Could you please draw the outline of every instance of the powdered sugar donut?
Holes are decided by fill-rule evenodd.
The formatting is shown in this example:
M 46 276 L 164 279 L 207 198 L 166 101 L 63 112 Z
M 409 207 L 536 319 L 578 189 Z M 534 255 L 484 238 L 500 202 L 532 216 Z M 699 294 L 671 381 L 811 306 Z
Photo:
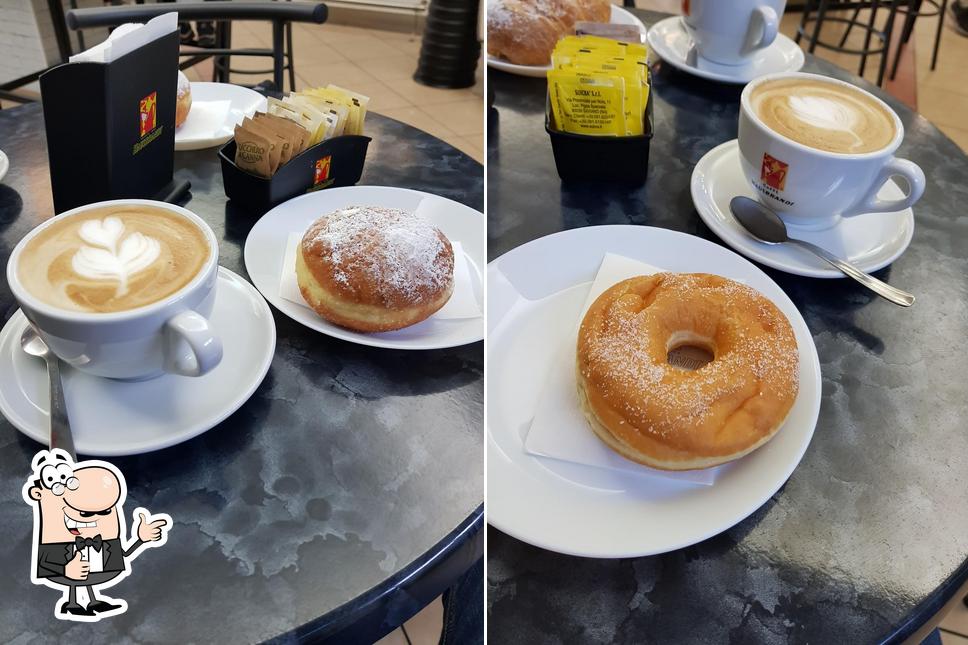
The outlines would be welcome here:
M 425 319 L 441 308 L 452 296 L 454 285 L 454 256 L 450 241 L 428 221 L 410 212 L 398 209 L 372 206 L 352 206 L 324 215 L 314 222 L 304 234 L 296 260 L 297 281 L 304 299 L 319 315 L 333 323 L 353 330 L 367 332 L 389 331 L 413 325 Z

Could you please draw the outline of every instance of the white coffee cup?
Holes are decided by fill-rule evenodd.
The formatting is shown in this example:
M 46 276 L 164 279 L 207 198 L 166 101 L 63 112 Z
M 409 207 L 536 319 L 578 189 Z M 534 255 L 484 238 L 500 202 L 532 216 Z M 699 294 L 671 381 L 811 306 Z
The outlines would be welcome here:
M 749 62 L 754 53 L 773 44 L 777 35 L 786 0 L 690 0 L 689 4 L 683 3 L 688 10 L 684 17 L 684 23 L 692 29 L 691 34 L 699 56 L 709 61 L 726 65 L 741 65 Z
M 777 212 L 788 225 L 817 230 L 832 227 L 842 218 L 872 212 L 891 212 L 910 208 L 922 195 L 925 188 L 925 175 L 915 163 L 893 156 L 903 139 L 904 131 L 899 117 L 880 99 L 851 84 L 824 76 L 804 73 L 779 73 L 761 77 L 747 84 L 742 93 L 738 129 L 738 142 L 742 167 L 759 200 Z M 833 152 L 813 148 L 788 138 L 770 129 L 757 115 L 751 105 L 751 93 L 760 84 L 774 80 L 797 78 L 841 85 L 862 93 L 881 105 L 894 122 L 895 135 L 888 145 L 876 151 L 856 154 Z M 887 181 L 894 176 L 901 176 L 908 185 L 908 193 L 904 198 L 890 200 L 880 199 L 878 193 Z M 767 173 L 767 166 L 782 169 L 782 182 L 777 179 L 780 175 Z
M 76 369 L 102 377 L 136 380 L 151 378 L 167 372 L 187 376 L 199 376 L 212 370 L 222 359 L 222 345 L 207 319 L 214 306 L 218 269 L 218 242 L 211 228 L 195 214 L 179 206 L 148 200 L 127 199 L 107 201 L 78 207 L 48 220 L 29 233 L 15 247 L 8 261 L 6 275 L 13 294 L 25 315 L 54 354 Z M 18 260 L 28 242 L 46 228 L 62 218 L 93 209 L 109 206 L 139 204 L 168 210 L 193 222 L 204 234 L 209 246 L 209 256 L 197 275 L 183 287 L 169 296 L 142 307 L 110 313 L 91 313 L 61 309 L 41 301 L 27 291 L 17 277 Z

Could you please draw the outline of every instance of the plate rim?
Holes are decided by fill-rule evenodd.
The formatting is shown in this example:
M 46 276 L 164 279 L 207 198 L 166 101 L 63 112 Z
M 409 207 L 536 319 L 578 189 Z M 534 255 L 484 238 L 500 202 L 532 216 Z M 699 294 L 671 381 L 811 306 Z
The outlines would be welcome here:
M 660 26 L 666 27 L 674 21 L 681 22 L 681 16 L 670 16 L 654 24 L 648 31 L 647 37 L 650 52 L 655 52 L 663 61 L 684 72 L 703 79 L 730 84 L 737 84 L 744 85 L 761 75 L 774 72 L 764 72 L 760 74 L 753 73 L 749 76 L 731 76 L 701 69 L 697 67 L 691 67 L 682 61 L 675 58 L 662 56 L 659 50 L 668 51 L 664 46 L 656 46 L 659 36 L 663 31 Z M 805 56 L 802 50 L 794 41 L 784 34 L 778 32 L 775 42 L 789 41 L 788 45 L 784 43 L 791 51 L 796 51 L 795 58 L 796 64 L 782 72 L 795 72 L 801 70 L 805 62 Z M 745 71 L 751 68 L 742 66 Z M 656 35 L 652 36 L 655 31 Z
M 490 525 L 516 539 L 536 547 L 570 556 L 609 559 L 652 556 L 677 550 L 696 544 L 728 530 L 743 521 L 767 503 L 789 480 L 801 462 L 813 440 L 821 409 L 823 376 L 816 346 L 813 335 L 802 314 L 783 289 L 768 275 L 746 258 L 730 249 L 690 234 L 660 227 L 620 224 L 576 228 L 557 232 L 531 240 L 506 252 L 487 264 L 499 272 L 498 264 L 509 255 L 532 244 L 552 237 L 578 235 L 587 229 L 598 229 L 607 228 L 620 230 L 645 229 L 650 233 L 657 231 L 691 239 L 689 243 L 708 244 L 732 255 L 774 286 L 796 315 L 796 320 L 790 320 L 792 326 L 799 327 L 810 341 L 807 352 L 811 358 L 810 365 L 816 377 L 813 383 L 813 399 L 810 404 L 811 427 L 795 458 L 790 460 L 789 466 L 775 484 L 770 484 L 768 494 L 760 494 L 724 527 L 715 527 L 682 542 L 657 549 L 643 549 L 631 551 L 585 550 L 571 549 L 537 540 L 494 516 L 494 501 L 489 501 L 487 521 Z M 492 450 L 503 451 L 490 432 L 490 422 L 485 422 L 485 431 L 487 438 L 488 478 L 492 477 L 490 456 Z M 494 346 L 489 339 L 486 358 L 489 359 Z M 798 393 L 798 399 L 803 393 L 802 386 Z M 496 329 L 501 321 L 497 321 L 492 329 Z M 485 410 L 485 420 L 489 417 Z
M 219 279 L 226 279 L 239 284 L 248 292 L 249 297 L 262 311 L 267 322 L 266 329 L 270 342 L 267 346 L 268 350 L 263 355 L 259 369 L 252 373 L 256 376 L 248 387 L 238 392 L 230 405 L 226 406 L 221 412 L 176 433 L 167 436 L 161 441 L 142 441 L 136 444 L 128 443 L 122 448 L 97 449 L 93 451 L 85 450 L 83 442 L 76 442 L 75 449 L 80 454 L 97 457 L 117 457 L 141 455 L 159 451 L 185 442 L 202 435 L 221 423 L 239 409 L 249 400 L 264 381 L 275 355 L 277 333 L 274 319 L 270 308 L 261 294 L 251 283 L 229 269 L 219 266 Z M 0 412 L 4 418 L 20 432 L 27 437 L 42 444 L 47 444 L 47 438 L 44 431 L 36 432 L 18 414 L 15 419 L 4 412 Z M 27 320 L 19 307 L 3 326 L 3 330 L 17 318 L 17 325 L 23 324 L 18 319 Z M 12 405 L 8 402 L 0 390 L 0 408 L 12 409 Z
M 800 267 L 786 263 L 760 251 L 754 246 L 741 245 L 733 235 L 723 235 L 724 228 L 715 212 L 720 210 L 710 195 L 702 189 L 703 177 L 710 175 L 705 169 L 719 157 L 732 154 L 732 147 L 738 148 L 738 139 L 735 138 L 724 142 L 707 151 L 695 164 L 690 179 L 690 191 L 694 207 L 704 223 L 722 242 L 741 255 L 769 267 L 789 274 L 821 279 L 845 279 L 849 277 L 836 269 Z M 892 264 L 903 255 L 912 242 L 915 226 L 913 207 L 903 210 L 904 218 L 903 226 L 904 230 L 903 241 L 885 260 L 863 265 L 853 261 L 859 268 L 868 273 L 880 270 Z
M 484 229 L 485 260 L 486 258 L 486 217 L 479 211 L 462 203 L 444 196 L 415 189 L 382 185 L 355 185 L 327 189 L 301 195 L 281 203 L 271 209 L 259 218 L 248 232 L 243 249 L 243 261 L 254 286 L 271 306 L 293 321 L 310 330 L 349 343 L 384 349 L 415 351 L 428 351 L 466 346 L 484 340 L 486 313 L 479 318 L 466 320 L 480 320 L 480 333 L 458 343 L 417 343 L 405 341 L 382 339 L 378 336 L 339 328 L 323 329 L 312 326 L 301 320 L 279 305 L 277 301 L 285 301 L 274 294 L 267 293 L 260 285 L 262 275 L 250 268 L 250 258 L 255 252 L 252 233 L 260 226 L 268 226 L 266 218 L 279 209 L 290 206 L 297 202 L 325 198 L 328 192 L 331 196 L 335 191 L 348 192 L 359 189 L 375 189 L 391 191 L 399 191 L 438 198 L 451 202 L 471 211 L 481 218 Z M 486 312 L 486 276 L 479 275 L 484 302 L 482 310 Z

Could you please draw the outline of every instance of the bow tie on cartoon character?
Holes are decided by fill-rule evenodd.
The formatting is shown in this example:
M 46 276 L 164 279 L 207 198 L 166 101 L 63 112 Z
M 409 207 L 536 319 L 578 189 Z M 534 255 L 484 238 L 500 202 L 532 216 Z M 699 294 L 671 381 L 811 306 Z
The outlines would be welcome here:
M 74 463 L 65 450 L 41 450 L 33 459 L 31 476 L 23 487 L 23 499 L 34 508 L 32 582 L 63 591 L 62 603 L 55 610 L 55 616 L 62 619 L 92 622 L 125 612 L 128 604 L 124 600 L 95 595 L 95 588 L 103 589 L 118 583 L 130 573 L 130 562 L 149 546 L 162 546 L 173 521 L 167 514 L 152 515 L 142 508 L 135 508 L 130 538 L 126 540 L 126 521 L 122 511 L 126 496 L 126 481 L 116 467 L 104 461 L 90 460 Z M 85 591 L 87 596 L 87 605 L 77 602 Z

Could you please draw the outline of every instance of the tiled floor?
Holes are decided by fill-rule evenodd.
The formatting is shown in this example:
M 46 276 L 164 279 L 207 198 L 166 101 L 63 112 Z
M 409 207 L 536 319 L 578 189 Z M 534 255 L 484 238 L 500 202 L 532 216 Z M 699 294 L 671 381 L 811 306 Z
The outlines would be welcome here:
M 943 619 L 941 625 L 942 633 L 941 633 L 943 645 L 968 645 L 968 609 L 963 602 L 958 602 L 955 606 Z M 968 590 L 962 590 L 962 594 L 968 592 Z
M 296 24 L 293 34 L 298 89 L 334 83 L 370 97 L 369 110 L 400 120 L 432 134 L 455 146 L 477 160 L 483 163 L 484 109 L 482 72 L 478 69 L 478 83 L 472 89 L 446 90 L 427 87 L 412 80 L 420 49 L 420 37 L 404 33 L 333 24 L 314 25 Z M 236 22 L 233 26 L 233 47 L 271 47 L 271 32 L 268 23 Z M 233 69 L 266 69 L 272 66 L 267 58 L 236 57 L 232 62 Z M 190 78 L 200 81 L 210 68 L 201 65 L 189 71 Z M 253 76 L 233 75 L 233 81 L 253 83 L 271 75 Z
M 439 597 L 412 618 L 400 629 L 395 630 L 376 643 L 376 645 L 436 645 L 439 641 L 442 626 L 443 614 L 443 606 Z

